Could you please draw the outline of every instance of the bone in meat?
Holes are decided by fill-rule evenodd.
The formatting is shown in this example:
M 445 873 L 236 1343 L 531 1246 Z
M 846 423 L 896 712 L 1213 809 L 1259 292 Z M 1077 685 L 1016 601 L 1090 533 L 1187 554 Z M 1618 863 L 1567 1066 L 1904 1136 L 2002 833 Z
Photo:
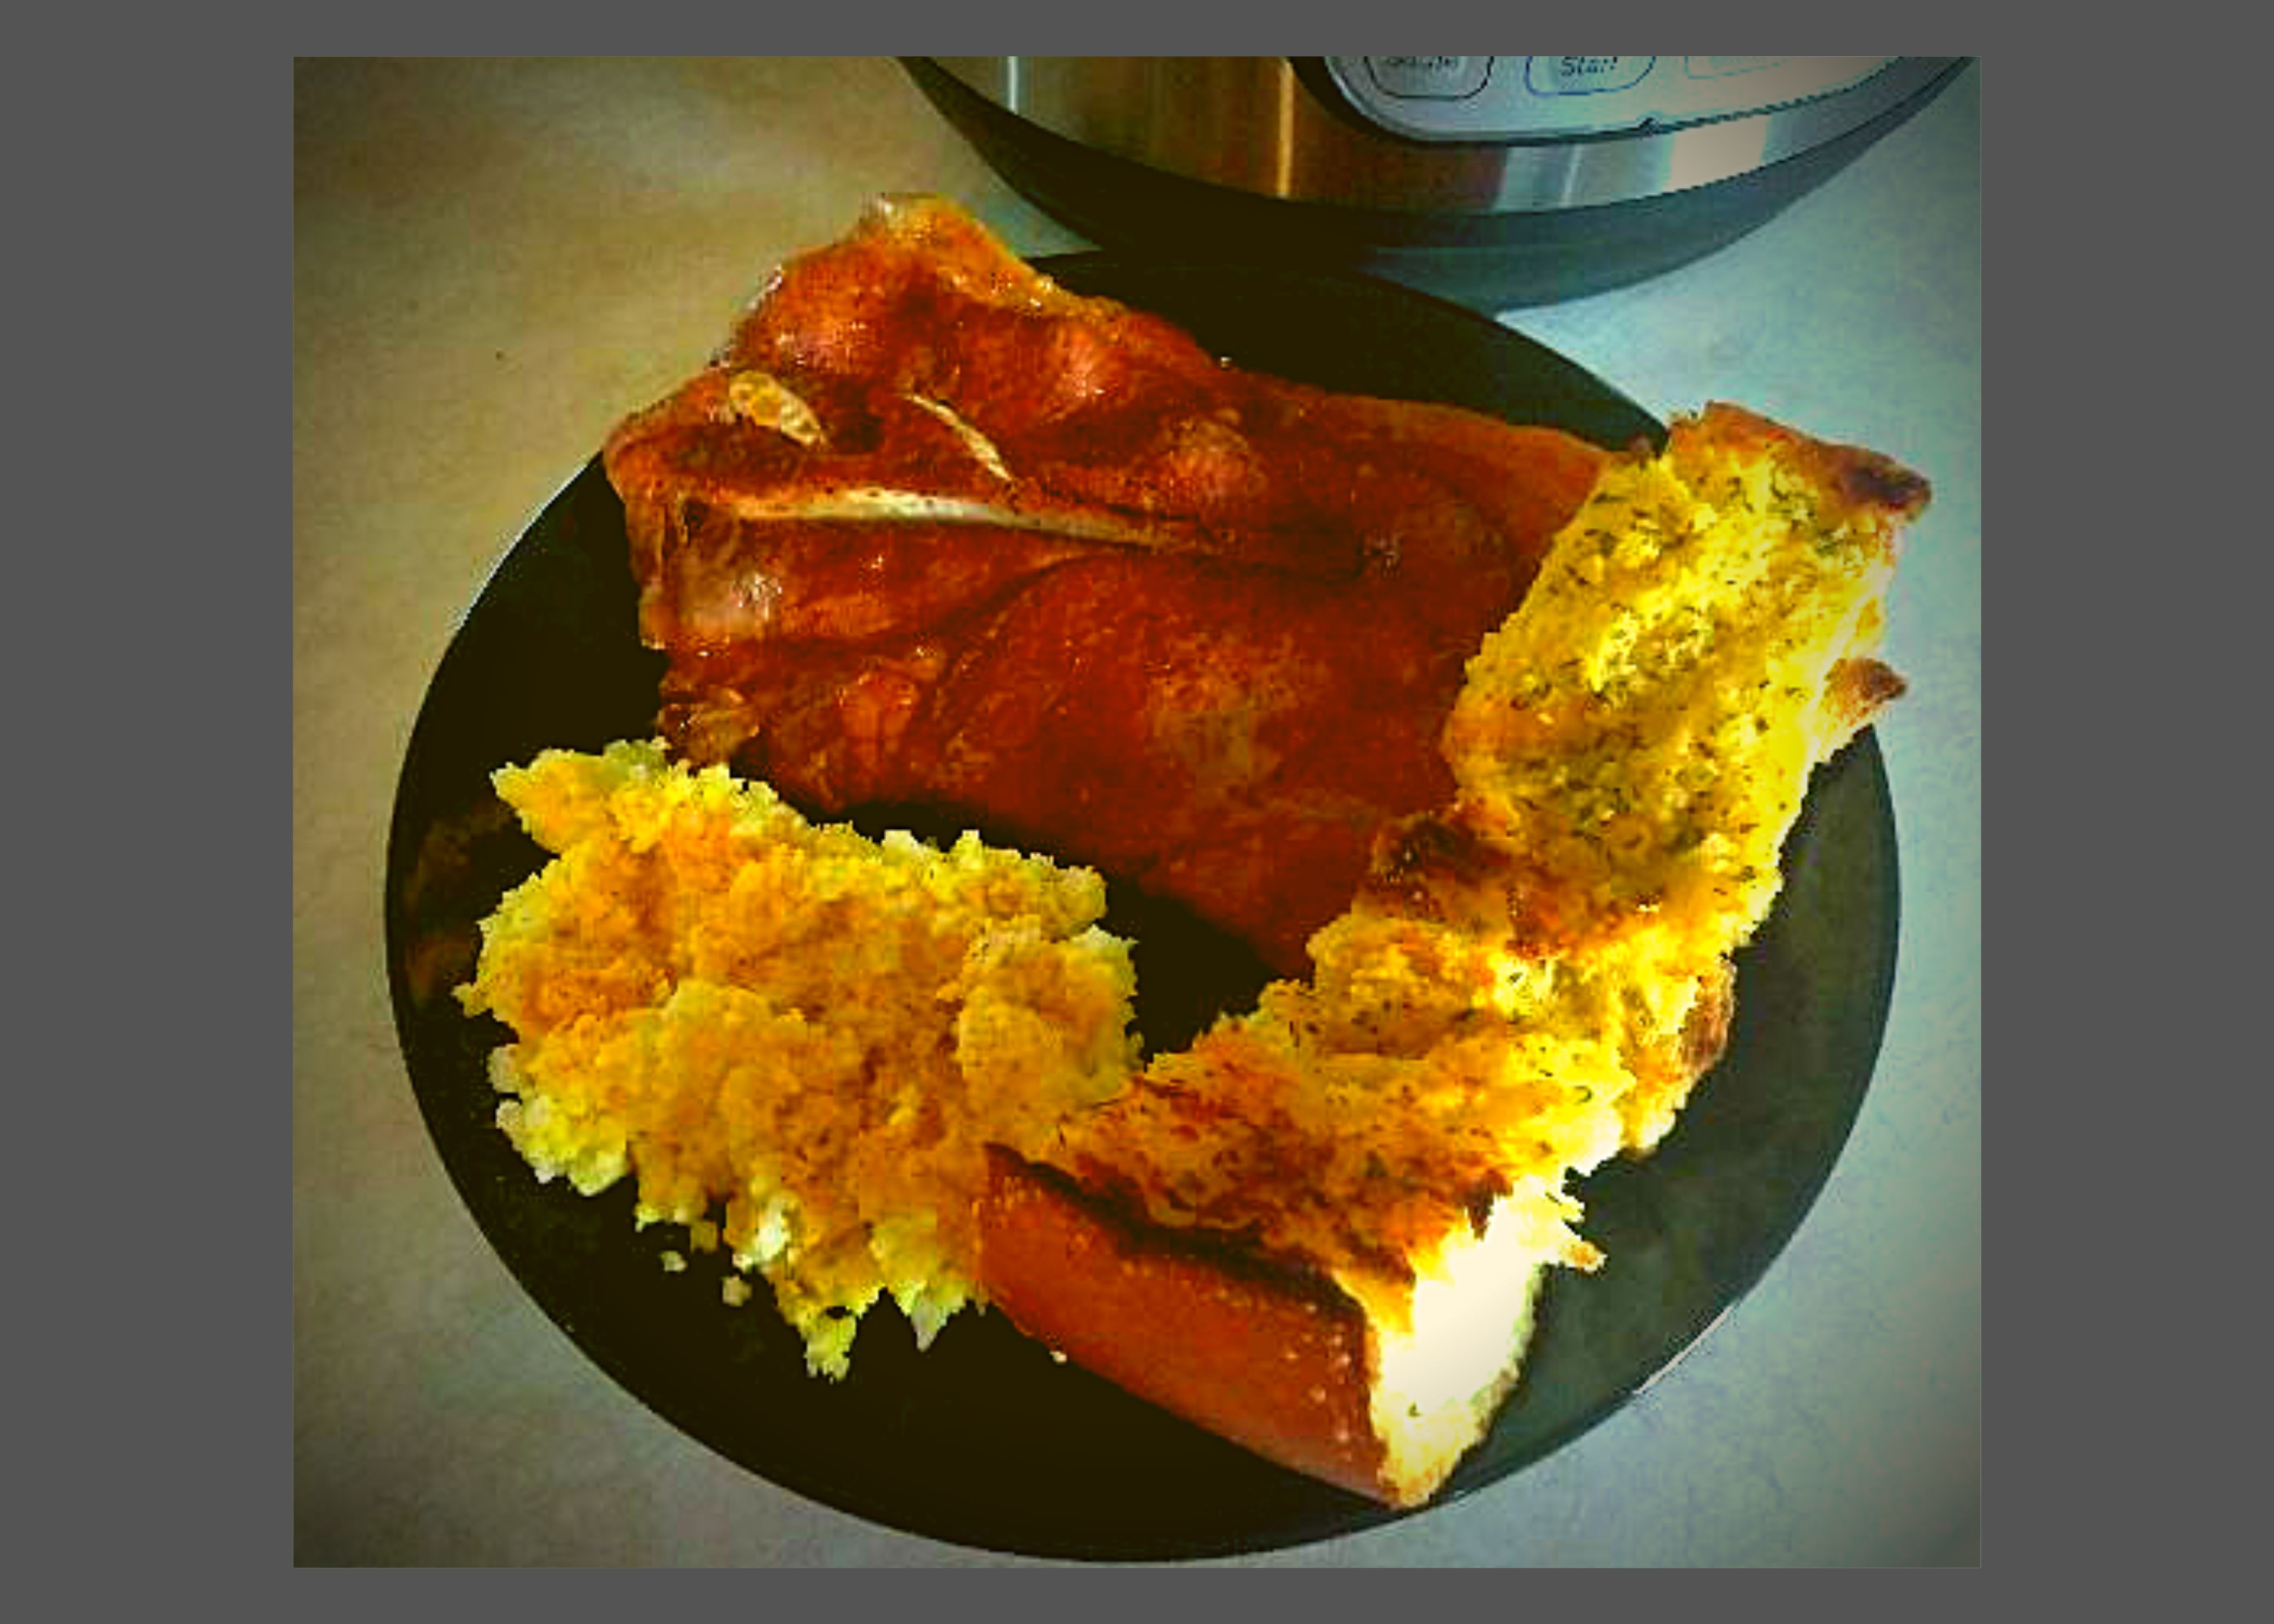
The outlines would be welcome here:
M 1067 291 L 1023 264 L 957 209 L 927 199 L 876 205 L 846 239 L 785 265 L 709 367 L 610 437 L 606 467 L 627 507 L 644 640 L 669 655 L 658 726 L 678 755 L 729 763 L 822 816 L 884 802 L 928 807 L 1179 902 L 1253 945 L 1276 972 L 1299 972 L 1308 936 L 1348 903 L 1384 823 L 1445 799 L 1452 786 L 1436 742 L 1468 658 L 1522 597 L 1548 539 L 1590 488 L 1602 453 L 1569 436 L 1438 406 L 1344 396 L 1227 367 L 1162 319 Z

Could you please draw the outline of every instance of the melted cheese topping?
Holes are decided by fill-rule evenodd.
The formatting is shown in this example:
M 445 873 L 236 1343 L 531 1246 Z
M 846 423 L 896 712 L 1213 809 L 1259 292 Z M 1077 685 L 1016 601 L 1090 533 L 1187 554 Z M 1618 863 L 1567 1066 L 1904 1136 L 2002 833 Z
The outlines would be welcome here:
M 1487 824 L 1570 905 L 1564 929 L 1579 936 L 1653 916 L 1676 921 L 1717 951 L 1734 946 L 1764 919 L 1778 888 L 1778 853 L 1826 740 L 1820 712 L 1834 665 L 1869 651 L 1895 560 L 1888 528 L 1868 515 L 1826 512 L 1825 500 L 1767 457 L 1683 466 L 1671 457 L 1614 466 L 1561 538 L 1526 601 L 1481 647 L 1445 731 L 1447 754 L 1463 793 Z
M 1459 799 L 1414 840 L 1412 860 L 1312 939 L 1313 981 L 1275 985 L 1253 1013 L 1222 1022 L 1186 1054 L 1156 1060 L 1133 1091 L 1068 1129 L 1068 1166 L 1137 1193 L 1156 1222 L 1225 1229 L 1359 1278 L 1473 1223 L 1479 1204 L 1527 1181 L 1555 1190 L 1620 1149 L 1646 1149 L 1669 1129 L 1701 1066 L 1689 1027 L 1729 991 L 1728 958 L 1765 917 L 1780 884 L 1778 857 L 1818 760 L 1846 733 L 1826 720 L 1833 670 L 1869 649 L 1894 561 L 1894 526 L 1917 492 L 1892 472 L 1851 496 L 1841 454 L 1725 409 L 1677 426 L 1666 454 L 1615 461 L 1558 538 L 1529 597 L 1474 656 L 1443 738 Z M 1599 1254 L 1569 1231 L 1551 1249 L 1560 1262 L 1592 1267 Z

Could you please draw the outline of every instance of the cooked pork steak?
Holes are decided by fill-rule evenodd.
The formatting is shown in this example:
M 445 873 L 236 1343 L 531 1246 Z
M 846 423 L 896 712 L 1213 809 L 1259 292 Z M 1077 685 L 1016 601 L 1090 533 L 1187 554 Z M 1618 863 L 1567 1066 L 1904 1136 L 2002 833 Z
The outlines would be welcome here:
M 1378 829 L 1451 793 L 1438 738 L 1469 657 L 1523 597 L 1550 537 L 1587 493 L 1604 454 L 1575 438 L 1442 406 L 1341 395 L 1226 366 L 1164 320 L 1058 287 L 947 204 L 901 199 L 876 206 L 846 239 L 786 264 L 710 366 L 611 436 L 605 463 L 627 507 L 644 640 L 669 655 L 658 728 L 678 756 L 761 777 L 809 811 L 830 816 L 879 802 L 931 808 L 1177 902 L 1251 944 L 1274 971 L 1300 973 L 1308 936 L 1351 901 Z

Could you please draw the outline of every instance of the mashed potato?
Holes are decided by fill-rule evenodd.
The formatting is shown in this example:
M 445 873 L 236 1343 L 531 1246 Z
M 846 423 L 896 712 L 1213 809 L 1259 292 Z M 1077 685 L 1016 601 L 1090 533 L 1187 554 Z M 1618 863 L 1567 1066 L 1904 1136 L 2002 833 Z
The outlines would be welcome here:
M 697 1251 L 722 1240 L 736 1266 L 765 1278 L 818 1373 L 843 1375 L 859 1316 L 882 1295 L 894 1298 L 923 1342 L 975 1295 L 971 1211 L 990 1141 L 1039 1157 L 1060 1121 L 1121 1086 L 1135 1062 L 1128 944 L 1100 929 L 1104 885 L 1096 873 L 984 846 L 971 835 L 942 852 L 897 832 L 873 842 L 847 828 L 813 826 L 764 786 L 666 763 L 659 743 L 634 741 L 591 756 L 554 750 L 493 775 L 497 791 L 553 859 L 486 919 L 476 978 L 458 994 L 469 1013 L 495 1015 L 516 1035 L 490 1062 L 501 1127 L 539 1176 L 591 1193 L 633 1177 L 639 1222 L 687 1224 Z

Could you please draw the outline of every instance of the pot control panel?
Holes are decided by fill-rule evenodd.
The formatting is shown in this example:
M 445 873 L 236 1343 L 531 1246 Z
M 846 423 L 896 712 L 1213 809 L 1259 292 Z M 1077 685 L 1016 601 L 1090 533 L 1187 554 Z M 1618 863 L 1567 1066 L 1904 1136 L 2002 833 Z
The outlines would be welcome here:
M 1394 133 L 1420 140 L 1487 142 L 1552 139 L 1663 129 L 1766 111 L 1849 88 L 1896 59 L 1879 56 L 1345 56 L 1323 58 L 1329 74 L 1360 114 Z

